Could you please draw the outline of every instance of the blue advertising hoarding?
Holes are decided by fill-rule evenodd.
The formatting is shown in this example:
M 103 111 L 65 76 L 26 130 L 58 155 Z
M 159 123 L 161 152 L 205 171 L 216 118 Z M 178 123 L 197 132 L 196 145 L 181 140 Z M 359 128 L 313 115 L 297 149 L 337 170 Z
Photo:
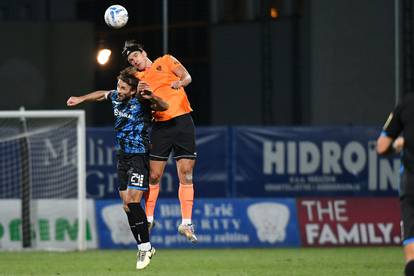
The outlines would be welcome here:
M 195 195 L 206 197 L 225 197 L 229 195 L 228 174 L 227 168 L 229 159 L 228 154 L 229 141 L 228 140 L 228 129 L 225 127 L 198 127 L 196 135 L 197 154 L 199 158 L 197 159 L 194 171 Z M 86 154 L 87 170 L 87 194 L 89 198 L 101 199 L 118 198 L 116 160 L 116 154 L 114 148 L 114 132 L 112 128 L 109 127 L 105 128 L 87 128 Z M 170 158 L 165 169 L 161 182 L 161 197 L 177 197 L 178 191 L 179 183 L 175 161 Z
M 229 143 L 228 138 L 228 129 L 225 127 L 200 127 L 196 129 L 196 136 L 197 158 L 193 174 L 193 178 L 195 193 L 195 197 L 225 197 L 229 195 L 228 169 L 227 168 L 229 159 L 228 152 Z M 161 183 L 161 192 L 163 197 L 171 197 L 176 198 L 178 195 L 179 179 L 178 181 L 177 170 L 175 161 L 171 157 L 167 163 Z
M 242 197 L 350 196 L 393 196 L 397 194 L 401 161 L 398 156 L 384 157 L 378 156 L 375 150 L 375 142 L 381 129 L 372 127 L 198 127 L 196 137 L 198 157 L 194 170 L 195 198 Z M 58 179 L 58 183 L 62 183 L 62 179 L 47 177 L 65 171 L 64 188 L 69 184 L 76 186 L 76 167 L 75 148 L 75 138 L 67 135 L 58 136 L 47 134 L 37 135 L 35 150 L 31 155 L 32 169 L 31 181 L 33 198 L 39 198 L 45 195 L 45 184 L 50 185 Z M 87 189 L 87 198 L 98 199 L 118 199 L 118 189 L 117 163 L 114 145 L 114 130 L 110 127 L 104 128 L 88 128 L 86 141 Z M 6 143 L 1 147 L 13 153 L 13 159 L 9 153 L 2 158 L 5 167 L 0 198 L 19 198 L 20 165 L 21 143 L 15 141 L 10 143 Z M 174 160 L 169 159 L 161 183 L 161 198 L 177 198 L 179 183 Z M 62 197 L 76 196 L 76 189 L 71 189 L 71 193 L 65 192 Z M 56 193 L 56 189 L 47 189 Z
M 356 195 L 360 196 L 369 195 L 396 195 L 398 188 L 398 179 L 400 168 L 400 161 L 398 156 L 384 158 L 377 155 L 375 148 L 375 142 L 380 132 L 379 128 L 361 127 L 261 127 L 234 127 L 233 132 L 233 147 L 234 169 L 233 190 L 234 194 L 240 197 L 247 196 L 253 197 L 260 196 L 274 196 L 339 195 Z
M 255 199 L 202 199 L 196 200 L 193 210 L 193 221 L 198 239 L 198 243 L 194 245 L 178 234 L 177 228 L 181 221 L 180 206 L 178 200 L 168 199 L 159 199 L 155 214 L 156 225 L 151 234 L 151 243 L 158 248 L 190 248 L 194 247 L 201 248 L 213 247 L 222 248 L 245 247 L 299 247 L 300 239 L 295 199 L 278 199 L 270 198 L 261 200 Z M 96 200 L 96 209 L 97 227 L 99 234 L 99 248 L 136 248 L 136 243 L 129 229 L 127 218 L 122 208 L 121 202 L 117 200 Z
M 100 199 L 101 198 L 119 198 L 118 191 L 118 179 L 116 167 L 117 163 L 116 156 L 116 152 L 114 147 L 115 143 L 115 133 L 113 128 L 105 127 L 106 128 L 88 128 L 86 138 L 86 157 L 87 175 L 86 173 L 87 181 L 87 196 L 90 198 Z
M 398 156 L 382 157 L 377 155 L 375 149 L 375 141 L 381 129 L 372 127 L 198 127 L 196 136 L 198 157 L 194 171 L 195 197 L 265 197 L 296 196 L 388 196 L 397 194 L 399 172 L 401 163 Z M 87 190 L 89 198 L 102 199 L 118 198 L 117 185 L 116 160 L 113 145 L 114 134 L 112 128 L 89 128 L 87 134 Z M 161 197 L 176 198 L 179 184 L 174 160 L 169 159 L 161 183 Z

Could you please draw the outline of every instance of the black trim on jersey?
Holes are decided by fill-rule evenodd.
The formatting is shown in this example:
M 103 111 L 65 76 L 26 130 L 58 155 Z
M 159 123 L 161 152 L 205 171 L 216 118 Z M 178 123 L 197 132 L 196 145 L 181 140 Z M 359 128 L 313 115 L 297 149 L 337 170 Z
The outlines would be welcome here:
M 402 157 L 402 161 L 406 170 L 409 170 L 414 173 L 414 94 L 411 93 L 405 96 L 400 104 L 397 105 L 394 109 L 391 116 L 384 127 L 385 135 L 393 139 L 397 138 L 401 133 L 404 139 L 404 143 Z

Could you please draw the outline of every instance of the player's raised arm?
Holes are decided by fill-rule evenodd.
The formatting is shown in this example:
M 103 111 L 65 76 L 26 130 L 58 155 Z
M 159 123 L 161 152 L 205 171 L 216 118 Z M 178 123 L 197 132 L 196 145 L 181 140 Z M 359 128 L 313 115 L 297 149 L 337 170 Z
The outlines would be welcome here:
M 173 61 L 173 62 L 176 66 L 173 67 L 172 71 L 176 76 L 180 78 L 179 80 L 175 81 L 171 84 L 171 87 L 175 89 L 178 89 L 182 87 L 186 87 L 188 85 L 192 82 L 192 80 L 191 76 L 184 66 L 177 60 L 174 57 L 170 56 L 170 57 Z
M 75 106 L 84 102 L 88 102 L 101 101 L 105 100 L 106 96 L 106 94 L 110 91 L 99 90 L 101 91 L 96 91 L 91 93 L 80 96 L 71 96 L 67 101 L 67 106 Z

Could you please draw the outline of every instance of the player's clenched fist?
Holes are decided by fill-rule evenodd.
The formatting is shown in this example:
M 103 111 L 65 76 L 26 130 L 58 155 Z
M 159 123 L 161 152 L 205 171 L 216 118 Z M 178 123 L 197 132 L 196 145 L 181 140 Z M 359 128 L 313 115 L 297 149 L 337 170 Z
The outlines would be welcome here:
M 144 81 L 140 81 L 138 85 L 137 89 L 139 92 L 144 91 L 151 91 L 151 89 L 149 85 L 149 84 Z
M 182 82 L 179 80 L 175 81 L 171 83 L 171 88 L 176 89 L 178 89 L 182 87 Z
M 75 106 L 81 103 L 82 102 L 82 98 L 80 97 L 75 97 L 74 96 L 70 97 L 67 101 L 67 106 Z

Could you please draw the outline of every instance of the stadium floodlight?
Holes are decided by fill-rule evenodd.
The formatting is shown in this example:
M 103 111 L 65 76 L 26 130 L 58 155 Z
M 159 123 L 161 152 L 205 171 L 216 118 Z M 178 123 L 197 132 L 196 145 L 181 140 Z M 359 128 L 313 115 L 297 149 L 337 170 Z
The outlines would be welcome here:
M 0 248 L 9 250 L 26 248 L 56 250 L 86 250 L 86 217 L 88 209 L 86 204 L 85 123 L 85 114 L 83 110 L 58 111 L 0 111 L 0 224 L 4 232 Z
M 100 49 L 98 52 L 97 56 L 97 60 L 100 65 L 104 65 L 109 61 L 111 54 L 111 50 L 109 49 Z

